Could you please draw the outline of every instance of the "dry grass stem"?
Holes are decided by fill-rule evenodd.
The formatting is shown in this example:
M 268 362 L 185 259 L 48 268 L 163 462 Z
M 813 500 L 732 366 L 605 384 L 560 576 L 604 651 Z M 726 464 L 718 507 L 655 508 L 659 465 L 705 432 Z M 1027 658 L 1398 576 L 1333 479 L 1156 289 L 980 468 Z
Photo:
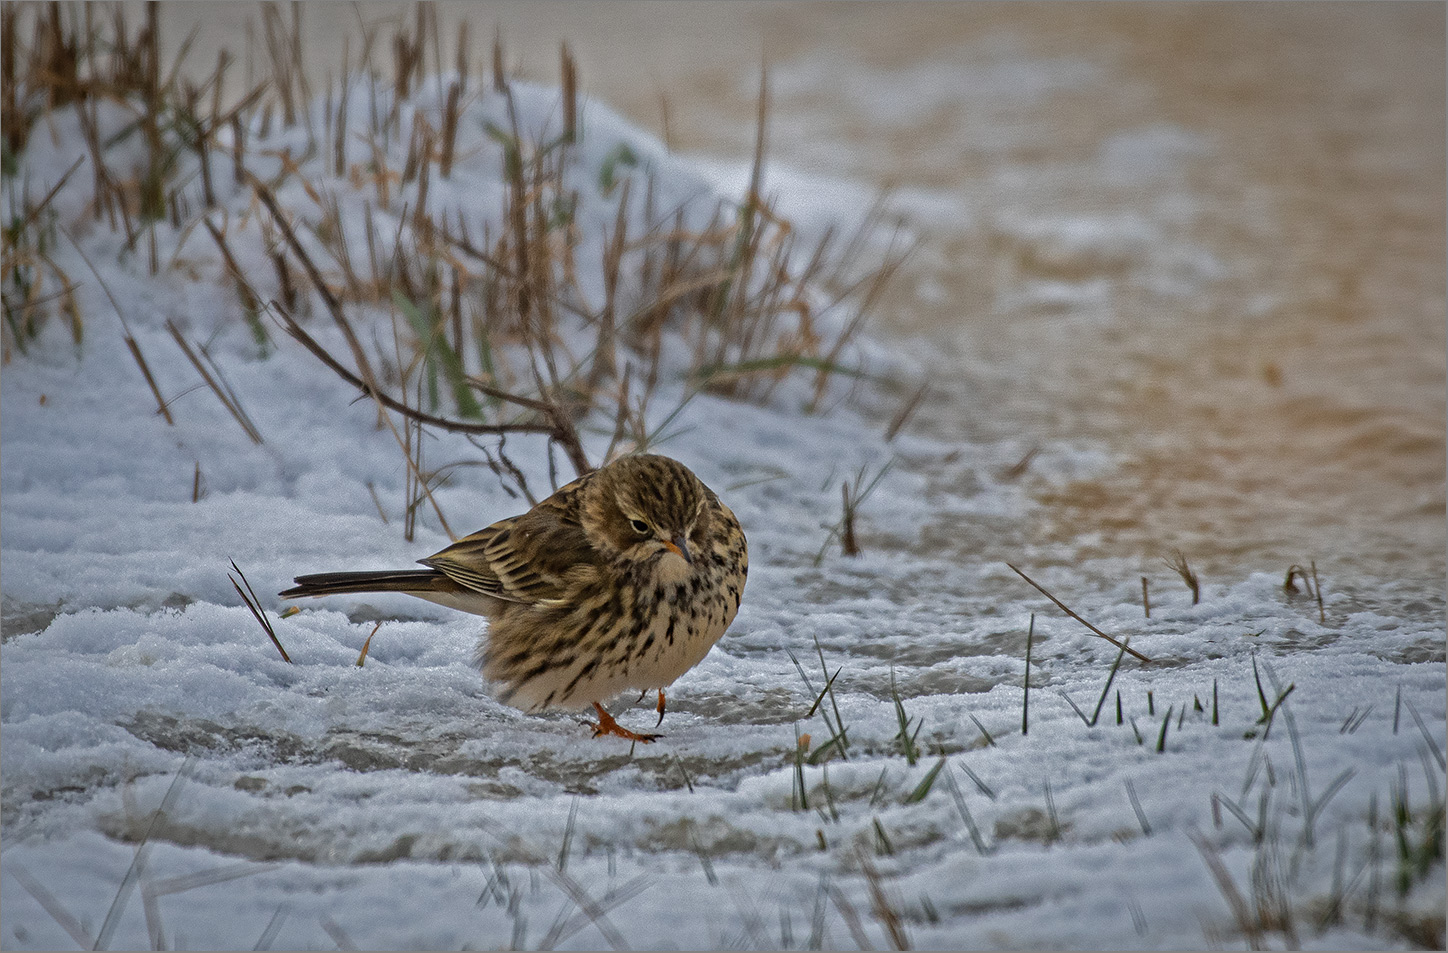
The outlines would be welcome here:
M 196 764 L 195 755 L 187 757 L 166 791 L 161 803 L 152 815 L 140 837 L 130 865 L 124 876 L 93 945 L 92 949 L 107 949 L 120 923 L 121 917 L 132 893 L 144 874 L 154 837 L 178 797 L 184 781 L 188 779 Z M 148 922 L 154 940 L 158 931 Z
M 252 442 L 259 445 L 265 442 L 249 417 L 241 407 L 237 395 L 221 376 L 219 369 L 203 346 L 200 356 L 194 351 L 174 322 L 168 319 L 165 326 L 189 361 L 198 372 L 207 386 L 218 398 L 225 408 L 230 413 Z
M 856 536 L 855 521 L 859 508 L 870 496 L 895 463 L 893 458 L 888 461 L 867 481 L 868 465 L 862 465 L 851 480 L 841 482 L 842 502 L 842 518 L 830 530 L 824 543 L 815 558 L 815 565 L 819 565 L 831 543 L 836 537 L 840 540 L 843 554 L 851 557 L 859 555 L 862 551 Z
M 844 555 L 851 557 L 858 556 L 861 551 L 856 539 L 855 530 L 855 512 L 857 501 L 852 501 L 848 482 L 841 482 L 843 512 L 841 538 L 841 544 Z
M 857 855 L 863 871 L 871 902 L 871 912 L 883 929 L 892 949 L 901 951 L 911 949 L 910 941 L 905 929 L 903 916 L 886 892 L 881 876 L 862 850 Z
M 77 159 L 37 204 L 29 198 L 28 180 L 19 184 L 12 178 L 8 184 L 12 210 L 18 204 L 23 215 L 0 231 L 3 242 L 3 267 L 0 271 L 0 287 L 3 291 L 4 331 L 3 358 L 8 362 L 12 348 L 24 354 L 28 343 L 37 338 L 45 322 L 49 304 L 59 302 L 61 311 L 69 317 L 73 342 L 79 347 L 84 329 L 74 298 L 74 287 L 68 276 L 54 260 L 51 253 L 55 245 L 56 213 L 51 207 L 52 201 L 82 163 L 83 157 Z M 52 284 L 59 285 L 57 290 L 49 290 Z
M 1082 624 L 1095 634 L 1126 652 L 1145 664 L 1149 664 L 1151 660 L 1138 651 L 1131 648 L 1123 642 L 1107 634 L 1086 620 L 1014 565 L 1007 563 L 1010 568 L 1059 607 L 1069 616 Z
M 137 364 L 157 404 L 158 412 L 168 424 L 174 426 L 174 420 L 170 412 L 147 362 L 139 346 L 131 332 L 123 310 L 94 265 L 72 236 L 67 233 L 67 237 L 95 276 L 99 285 L 110 301 L 122 325 L 125 343 L 133 358 Z
M 831 885 L 827 888 L 831 899 L 840 913 L 858 949 L 862 950 L 870 950 L 874 949 L 864 929 L 863 924 L 858 913 L 848 899 L 838 887 Z
M 290 664 L 292 661 L 277 636 L 266 613 L 249 582 L 233 560 L 230 565 L 237 576 L 228 575 L 233 586 L 253 616 L 261 626 L 279 652 L 283 660 Z M 239 576 L 240 582 L 236 581 Z
M 256 40 L 265 79 L 255 83 L 249 57 L 239 100 L 227 105 L 239 61 L 224 50 L 201 76 L 180 68 L 193 37 L 184 38 L 172 62 L 162 62 L 159 7 L 95 18 L 90 8 L 36 7 L 33 14 L 0 6 L 0 124 L 8 161 L 21 154 L 37 120 L 62 108 L 74 109 L 92 171 L 91 220 L 118 232 L 154 273 L 185 267 L 188 232 L 204 223 L 262 357 L 275 347 L 261 318 L 271 297 L 282 326 L 330 370 L 370 398 L 408 462 L 405 532 L 413 528 L 422 499 L 448 528 L 431 488 L 452 463 L 427 471 L 420 452 L 434 430 L 472 440 L 504 485 L 532 496 L 499 448 L 508 434 L 544 436 L 552 480 L 557 449 L 579 475 L 593 468 L 581 435 L 603 420 L 614 433 L 605 459 L 668 439 L 668 426 L 697 391 L 762 402 L 797 375 L 812 410 L 867 377 L 852 362 L 850 344 L 908 251 L 897 228 L 885 250 L 866 239 L 885 222 L 883 198 L 856 233 L 805 239 L 765 192 L 769 76 L 761 70 L 749 186 L 740 198 L 707 206 L 663 207 L 649 163 L 621 142 L 596 174 L 614 220 L 597 260 L 586 262 L 577 184 L 590 127 L 576 59 L 567 44 L 560 47 L 557 110 L 543 129 L 522 128 L 538 114 L 508 79 L 502 35 L 492 42 L 490 87 L 469 89 L 467 25 L 459 25 L 455 77 L 438 79 L 443 66 L 436 10 L 423 5 L 384 42 L 364 23 L 359 51 L 346 39 L 340 83 L 315 100 L 304 67 L 308 44 L 301 6 L 264 5 Z M 79 160 L 35 203 L 25 201 L 19 229 L 6 234 L 5 357 L 24 348 L 49 312 L 65 311 L 78 344 L 81 326 L 70 282 L 44 253 L 53 198 L 73 185 Z M 475 168 L 479 106 L 496 111 L 485 146 L 501 151 L 503 198 L 497 210 L 438 209 L 443 182 Z M 177 345 L 252 441 L 262 440 L 216 363 L 172 327 Z M 101 104 L 130 110 L 132 150 L 143 156 L 138 175 L 123 171 L 112 119 Z M 314 301 L 332 318 L 346 354 L 333 355 L 298 318 Z M 120 307 L 126 344 L 168 424 L 175 421 Z M 858 552 L 852 517 L 868 491 L 858 480 L 843 490 L 845 551 Z M 888 438 L 896 437 L 925 397 L 921 386 L 889 424 Z M 278 147 L 274 136 L 288 128 L 297 144 Z M 283 208 L 277 197 L 285 189 L 304 198 Z M 270 273 L 248 279 L 261 253 Z
M 885 432 L 885 438 L 888 443 L 895 438 L 918 409 L 926 394 L 928 387 L 928 383 L 922 383 L 919 387 L 890 421 Z
M 543 866 L 540 871 L 562 889 L 569 898 L 599 931 L 614 950 L 625 950 L 630 949 L 622 935 L 609 919 L 605 908 L 589 894 L 575 878 L 553 866 Z
M 355 665 L 360 668 L 364 666 L 367 656 L 369 652 L 372 639 L 380 628 L 381 621 L 378 621 L 366 639 L 357 659 Z
M 1185 557 L 1180 550 L 1174 550 L 1170 557 L 1164 557 L 1165 564 L 1179 575 L 1191 591 L 1193 605 L 1198 604 L 1200 599 L 1200 584 L 1196 574 L 1189 565 Z
M 1319 620 L 1322 625 L 1326 625 L 1325 614 L 1325 610 L 1323 601 L 1322 588 L 1319 581 L 1315 564 L 1315 559 L 1310 564 L 1314 592 L 1319 612 Z
M 1028 735 L 1029 723 L 1028 715 L 1029 707 L 1029 680 L 1034 631 L 1034 613 L 1031 612 L 1028 630 L 1023 680 L 1022 725 L 1022 735 Z

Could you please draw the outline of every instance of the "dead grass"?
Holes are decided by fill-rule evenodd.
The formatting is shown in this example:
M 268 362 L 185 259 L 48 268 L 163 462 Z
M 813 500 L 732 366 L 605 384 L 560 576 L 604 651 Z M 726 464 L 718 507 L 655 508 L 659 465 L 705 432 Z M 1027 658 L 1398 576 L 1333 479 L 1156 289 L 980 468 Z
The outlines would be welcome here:
M 1087 627 L 1090 631 L 1114 645 L 1123 651 L 1130 654 L 1144 664 L 1149 664 L 1151 660 L 1140 652 L 1131 648 L 1125 643 L 1107 634 L 1086 620 L 1014 565 L 1007 562 L 1008 567 L 1048 598 L 1069 616 Z
M 265 633 L 274 645 L 285 662 L 291 664 L 292 660 L 281 643 L 258 597 L 243 573 L 233 560 L 230 565 L 236 576 L 227 575 L 234 588 Z M 362 664 L 363 659 L 359 658 L 358 665 Z
M 56 214 L 50 207 L 52 201 L 80 165 L 79 159 L 38 202 L 32 200 L 28 181 L 9 177 L 6 186 L 12 212 L 0 233 L 3 243 L 3 270 L 0 274 L 0 289 L 3 293 L 5 355 L 7 360 L 12 348 L 21 352 L 38 336 L 46 315 L 54 309 L 68 319 L 74 344 L 79 348 L 83 337 L 83 324 L 75 302 L 73 285 L 53 257 L 57 242 Z
M 1179 550 L 1174 550 L 1170 557 L 1163 557 L 1163 562 L 1180 576 L 1183 582 L 1191 590 L 1193 606 L 1200 602 L 1200 583 L 1195 571 L 1191 568 L 1184 554 Z
M 769 119 L 767 75 L 761 75 L 751 182 L 743 195 L 701 212 L 665 206 L 655 179 L 627 146 L 619 146 L 592 175 L 617 211 L 602 243 L 592 243 L 578 220 L 580 160 L 589 139 L 578 68 L 566 43 L 561 49 L 557 114 L 547 130 L 525 128 L 499 36 L 481 76 L 471 76 L 466 33 L 458 36 L 456 71 L 443 76 L 436 14 L 426 5 L 382 38 L 373 26 L 346 40 L 346 77 L 320 99 L 308 85 L 306 30 L 301 9 L 264 6 L 258 34 L 266 79 L 230 102 L 223 91 L 234 57 L 224 52 L 209 73 L 184 69 L 185 47 L 172 64 L 159 61 L 161 19 L 152 5 L 132 24 L 123 6 L 6 5 L 3 9 L 4 164 L 16 170 L 36 124 L 61 109 L 75 109 L 87 146 L 93 223 L 118 232 L 153 275 L 176 265 L 159 250 L 204 225 L 238 299 L 236 312 L 266 356 L 272 320 L 320 360 L 317 367 L 367 394 L 408 460 L 407 514 L 427 507 L 447 526 L 432 491 L 464 460 L 426 462 L 420 454 L 429 432 L 450 431 L 471 440 L 506 487 L 533 498 L 502 446 L 510 433 L 543 435 L 555 486 L 565 478 L 553 456 L 558 450 L 574 474 L 667 438 L 663 426 L 696 391 L 766 402 L 793 376 L 805 379 L 806 409 L 821 409 L 837 379 L 861 380 L 849 357 L 851 342 L 908 249 L 892 239 L 882 255 L 867 239 L 883 222 L 877 206 L 858 234 L 827 233 L 808 243 L 762 189 Z M 49 204 L 59 185 L 37 203 L 16 195 L 17 218 L 6 231 L 4 357 L 25 349 L 53 314 L 69 314 L 77 342 L 82 328 L 67 276 L 52 262 Z M 484 108 L 507 119 L 487 124 L 488 147 L 501 152 L 502 206 L 479 218 L 433 199 L 480 148 L 463 135 Z M 252 440 L 260 439 L 214 361 L 190 354 L 191 362 Z M 318 301 L 346 343 L 338 355 L 308 326 L 309 308 Z M 119 138 L 143 147 L 140 174 L 123 173 L 111 156 Z M 134 121 L 120 136 L 110 136 L 100 111 L 118 103 Z M 593 429 L 613 436 L 603 457 L 589 458 L 582 435 Z M 283 129 L 306 143 L 299 153 L 260 144 Z M 245 272 L 260 242 L 272 273 Z M 235 216 L 238 204 L 267 212 Z

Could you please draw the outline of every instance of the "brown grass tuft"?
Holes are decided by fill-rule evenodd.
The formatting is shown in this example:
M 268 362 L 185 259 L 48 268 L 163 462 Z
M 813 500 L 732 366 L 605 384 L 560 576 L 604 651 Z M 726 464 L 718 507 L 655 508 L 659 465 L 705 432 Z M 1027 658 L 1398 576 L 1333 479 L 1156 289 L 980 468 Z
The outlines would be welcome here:
M 469 87 L 466 35 L 458 35 L 457 76 L 444 84 L 436 12 L 426 4 L 382 41 L 367 27 L 356 52 L 348 38 L 344 81 L 316 112 L 305 66 L 308 43 L 301 6 L 264 5 L 258 34 L 268 77 L 229 105 L 222 88 L 235 58 L 223 51 L 210 73 L 182 70 L 189 37 L 172 63 L 159 59 L 161 19 L 152 4 L 133 25 L 125 7 L 0 7 L 3 168 L 17 170 L 35 122 L 58 109 L 75 108 L 91 168 L 91 221 L 122 234 L 154 274 L 178 266 L 179 253 L 162 255 L 164 229 L 175 229 L 181 246 L 198 223 L 205 225 L 239 300 L 238 312 L 265 357 L 273 345 L 262 316 L 269 315 L 330 372 L 372 399 L 408 462 L 405 533 L 424 504 L 448 525 L 431 491 L 459 461 L 442 461 L 429 470 L 420 450 L 433 430 L 469 438 L 504 484 L 531 495 L 500 447 L 509 434 L 537 434 L 580 475 L 608 458 L 667 440 L 666 426 L 697 391 L 745 400 L 768 401 L 786 380 L 803 374 L 811 410 L 823 407 L 835 381 L 865 379 L 846 356 L 864 318 L 910 250 L 894 235 L 882 255 L 866 241 L 884 222 L 883 204 L 875 206 L 858 235 L 827 234 L 808 245 L 764 190 L 769 76 L 762 72 L 749 189 L 696 217 L 662 205 L 655 181 L 628 145 L 620 145 L 596 173 L 601 191 L 618 205 L 598 261 L 587 261 L 574 180 L 587 131 L 577 62 L 567 44 L 560 48 L 560 93 L 554 133 L 522 128 L 500 35 L 492 44 L 490 85 Z M 69 281 L 49 256 L 53 224 L 47 211 L 64 178 L 39 202 L 15 202 L 25 213 L 5 235 L 4 357 L 25 350 L 50 314 L 65 314 L 79 343 L 82 328 Z M 488 97 L 506 119 L 487 129 L 502 158 L 503 200 L 491 227 L 472 226 L 435 200 L 478 147 L 466 138 L 469 110 Z M 262 440 L 216 362 L 172 330 L 178 346 L 253 442 Z M 115 167 L 102 102 L 129 110 L 144 160 L 138 175 Z M 341 333 L 345 347 L 334 355 L 303 322 L 314 303 Z M 300 128 L 307 143 L 300 155 L 257 146 L 277 129 Z M 589 459 L 582 436 L 592 424 L 614 434 L 603 460 Z M 168 421 L 169 410 L 134 338 L 126 341 Z M 265 214 L 221 215 L 210 210 L 238 199 L 236 188 Z M 590 301 L 581 272 L 603 274 L 603 301 Z M 344 186 L 320 180 L 302 167 L 315 155 Z M 283 209 L 275 197 L 287 186 L 308 197 Z M 258 251 L 270 259 L 270 274 L 248 277 Z M 923 396 L 922 389 L 907 403 L 890 435 L 898 431 Z M 864 498 L 858 483 L 845 491 L 847 513 Z M 390 59 L 391 81 L 378 79 L 374 57 Z M 371 88 L 373 110 L 355 108 Z
M 1166 565 L 1177 573 L 1192 592 L 1192 601 L 1194 606 L 1199 603 L 1200 595 L 1200 588 L 1199 579 L 1180 550 L 1174 550 L 1171 556 L 1163 559 Z

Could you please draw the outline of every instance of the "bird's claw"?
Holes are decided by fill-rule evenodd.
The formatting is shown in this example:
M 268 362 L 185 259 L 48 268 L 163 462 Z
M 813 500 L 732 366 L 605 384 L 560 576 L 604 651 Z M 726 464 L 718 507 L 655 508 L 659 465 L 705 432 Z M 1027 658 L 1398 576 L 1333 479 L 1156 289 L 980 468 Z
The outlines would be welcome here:
M 598 715 L 598 722 L 583 722 L 594 730 L 592 737 L 597 738 L 609 735 L 621 737 L 635 742 L 650 743 L 664 736 L 660 734 L 634 732 L 619 725 L 613 717 L 599 705 L 595 702 L 594 707 Z

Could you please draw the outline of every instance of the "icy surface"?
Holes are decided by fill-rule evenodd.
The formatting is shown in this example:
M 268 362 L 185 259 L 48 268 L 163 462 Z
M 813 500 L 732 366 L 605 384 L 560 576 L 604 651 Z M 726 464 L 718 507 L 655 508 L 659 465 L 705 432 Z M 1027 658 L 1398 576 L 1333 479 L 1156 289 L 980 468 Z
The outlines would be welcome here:
M 848 403 L 815 417 L 781 399 L 762 407 L 699 395 L 679 415 L 662 450 L 686 462 L 735 509 L 749 536 L 752 575 L 732 632 L 670 691 L 664 739 L 651 747 L 592 740 L 571 715 L 528 716 L 494 701 L 469 663 L 481 622 L 401 597 L 327 600 L 275 625 L 294 663 L 284 662 L 237 598 L 227 574 L 234 559 L 276 617 L 276 593 L 299 572 L 404 567 L 450 541 L 432 519 L 406 544 L 398 527 L 405 467 L 374 411 L 294 345 L 258 357 L 209 241 L 163 229 L 164 253 L 188 262 L 155 278 L 105 230 L 78 234 L 173 403 L 174 427 L 160 420 L 99 284 L 82 281 L 85 345 L 76 354 L 59 328 L 3 373 L 3 671 L 4 883 L 0 904 L 6 948 L 56 948 L 94 940 L 119 897 L 111 947 L 151 946 L 247 948 L 265 935 L 274 948 L 660 947 L 888 945 L 895 922 L 917 947 L 1199 947 L 1205 935 L 1240 940 L 1208 860 L 1218 858 L 1250 898 L 1254 871 L 1289 885 L 1307 943 L 1326 948 L 1377 947 L 1384 937 L 1341 926 L 1307 927 L 1334 895 L 1397 910 L 1391 798 L 1421 809 L 1441 794 L 1445 676 L 1441 611 L 1381 611 L 1329 584 L 1322 603 L 1283 591 L 1281 573 L 1248 572 L 1206 583 L 1200 601 L 1157 570 L 1150 619 L 1143 619 L 1137 560 L 1028 546 L 1014 560 L 1086 618 L 1154 659 L 1147 667 L 1126 656 L 1103 695 L 1118 650 L 1059 612 L 995 555 L 982 556 L 941 526 L 1012 534 L 1039 503 L 1007 472 L 1032 446 L 1015 438 L 967 440 L 909 431 L 887 444 L 879 415 Z M 1092 313 L 1106 288 L 1081 277 L 1137 268 L 1188 294 L 1215 273 L 1209 257 L 1159 248 L 1159 210 L 1096 216 L 998 214 L 979 226 L 1021 252 L 1029 278 L 1001 308 Z M 677 204 L 729 195 L 743 177 L 737 165 L 683 160 L 593 103 L 582 168 L 626 141 Z M 1125 176 L 1167 180 L 1211 144 L 1177 127 L 1151 127 L 1106 143 L 1099 161 Z M 868 195 L 845 183 L 781 174 L 771 181 L 806 228 L 858 217 Z M 211 345 L 266 443 L 252 445 L 170 341 L 168 318 Z M 437 494 L 462 533 L 519 510 L 486 469 L 469 468 Z M 950 77 L 978 97 L 1090 81 L 1094 68 L 1066 61 Z M 866 554 L 847 560 L 829 539 L 842 481 L 894 460 L 861 512 Z M 469 158 L 429 202 L 487 204 L 500 193 L 498 153 L 477 129 Z M 1039 448 L 1031 470 L 1037 491 L 1113 467 L 1110 448 L 1063 441 Z M 63 114 L 24 158 L 39 192 L 84 149 Z M 878 337 L 863 346 L 902 378 L 933 359 L 908 343 Z M 580 217 L 587 248 L 599 248 L 614 217 L 606 195 L 593 194 Z M 519 99 L 525 125 L 556 116 L 556 92 L 534 87 Z M 1433 912 L 1442 866 L 1400 909 Z M 826 744 L 840 722 L 848 739 L 825 764 L 799 763 Z M 926 217 L 940 205 L 905 191 L 894 207 Z M 614 704 L 631 727 L 652 725 L 652 698 L 630 710 Z M 547 467 L 517 444 L 534 486 L 547 485 Z M 59 203 L 62 225 L 79 217 L 80 193 Z M 861 96 L 882 86 L 864 70 L 853 79 Z M 293 188 L 280 195 L 303 215 L 307 200 Z M 364 668 L 353 664 L 379 618 Z M 238 215 L 247 198 L 223 182 Z M 191 502 L 197 464 L 207 492 Z M 90 273 L 63 248 L 72 275 Z M 434 454 L 467 456 L 461 441 Z

